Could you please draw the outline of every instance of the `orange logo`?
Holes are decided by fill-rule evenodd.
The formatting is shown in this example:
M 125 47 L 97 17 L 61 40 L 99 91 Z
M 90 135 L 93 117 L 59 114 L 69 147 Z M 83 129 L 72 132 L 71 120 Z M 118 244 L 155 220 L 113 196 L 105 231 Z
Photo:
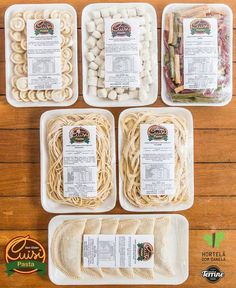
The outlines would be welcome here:
M 7 269 L 6 272 L 9 276 L 16 272 L 22 274 L 28 274 L 36 272 L 41 275 L 44 275 L 46 266 L 46 253 L 44 248 L 41 243 L 27 235 L 28 236 L 19 236 L 11 240 L 7 245 L 5 249 L 5 257 Z

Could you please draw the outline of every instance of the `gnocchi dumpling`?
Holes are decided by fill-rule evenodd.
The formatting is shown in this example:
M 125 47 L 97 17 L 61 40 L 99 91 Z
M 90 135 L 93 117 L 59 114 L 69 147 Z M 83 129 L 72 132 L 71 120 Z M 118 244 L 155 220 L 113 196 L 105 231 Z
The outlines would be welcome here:
M 127 8 L 121 4 L 119 5 L 114 4 L 105 8 L 95 9 L 91 11 L 87 18 L 87 22 L 85 23 L 87 36 L 86 41 L 86 53 L 85 57 L 88 65 L 87 78 L 87 87 L 88 95 L 92 97 L 97 97 L 104 100 L 117 101 L 125 102 L 130 99 L 137 99 L 143 102 L 147 101 L 150 88 L 153 84 L 153 77 L 152 72 L 153 70 L 151 57 L 152 41 L 152 20 L 147 10 L 139 6 Z M 121 21 L 128 19 L 133 19 L 137 20 L 139 33 L 139 64 L 140 68 L 139 75 L 139 85 L 135 88 L 123 85 L 126 88 L 114 86 L 108 87 L 105 82 L 106 73 L 105 64 L 106 57 L 105 48 L 105 23 L 106 19 L 118 19 Z M 92 74 L 91 71 L 92 70 L 98 73 L 96 75 Z M 119 49 L 118 44 L 116 49 Z

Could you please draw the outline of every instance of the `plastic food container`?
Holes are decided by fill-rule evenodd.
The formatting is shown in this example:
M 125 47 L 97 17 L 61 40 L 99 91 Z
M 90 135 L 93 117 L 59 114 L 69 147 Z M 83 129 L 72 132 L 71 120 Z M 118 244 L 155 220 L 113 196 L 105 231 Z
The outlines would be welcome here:
M 157 16 L 154 7 L 146 3 L 98 3 L 96 4 L 90 4 L 83 9 L 82 16 L 82 50 L 83 80 L 83 94 L 85 102 L 91 106 L 104 107 L 137 106 L 150 105 L 156 101 L 158 92 L 158 61 L 157 57 L 158 53 L 157 46 Z M 88 39 L 92 34 L 94 32 L 89 32 L 97 29 L 103 31 L 104 27 L 104 20 L 112 17 L 117 18 L 117 22 L 139 17 L 141 19 L 139 31 L 140 35 L 140 40 L 144 48 L 140 50 L 140 57 L 147 57 L 148 61 L 144 61 L 146 69 L 142 64 L 143 72 L 140 72 L 140 77 L 146 77 L 141 86 L 142 89 L 138 92 L 135 88 L 123 91 L 124 89 L 120 91 L 119 86 L 115 89 L 117 93 L 112 92 L 109 96 L 110 89 L 106 88 L 107 92 L 98 90 L 104 89 L 104 81 L 99 76 L 105 72 L 102 67 L 104 64 L 104 58 L 105 50 L 98 44 L 101 49 L 97 49 L 97 44 L 89 43 L 90 46 L 96 45 L 92 48 L 88 48 Z M 98 78 L 91 76 L 94 72 L 89 69 L 92 61 L 92 69 L 95 69 L 97 64 L 94 67 L 94 61 L 98 63 L 99 68 L 95 70 L 95 75 L 98 70 Z M 100 11 L 104 17 L 100 15 L 91 16 L 94 11 Z M 95 28 L 91 26 L 88 28 L 89 22 L 96 22 Z M 149 83 L 147 93 L 143 83 Z M 141 21 L 148 21 L 148 26 L 142 25 Z M 148 46 L 150 47 L 144 47 L 145 41 L 149 41 Z M 96 21 L 91 21 L 91 17 L 99 17 L 94 20 Z M 139 12 L 140 16 L 132 16 L 132 13 L 138 14 Z M 100 36 L 99 34 L 95 33 L 93 38 Z M 101 33 L 101 37 L 99 40 L 104 37 L 104 32 Z M 147 33 L 146 28 L 150 29 L 150 33 Z M 88 50 L 93 53 L 88 55 Z M 88 86 L 89 83 L 95 86 Z M 144 36 L 145 32 L 149 36 Z M 142 16 L 144 12 L 146 16 Z M 142 52 L 145 56 L 141 56 Z
M 48 259 L 49 277 L 52 282 L 57 285 L 94 285 L 95 281 L 97 285 L 163 285 L 175 285 L 182 284 L 188 278 L 189 272 L 189 225 L 187 220 L 184 216 L 176 214 L 160 214 L 158 215 L 154 214 L 138 215 L 131 214 L 129 215 L 86 215 L 74 216 L 70 215 L 56 216 L 50 221 L 48 228 Z M 172 236 L 168 239 L 166 239 L 165 248 L 171 251 L 174 269 L 174 275 L 166 274 L 161 271 L 155 274 L 155 278 L 151 279 L 145 279 L 138 276 L 133 277 L 132 281 L 128 278 L 117 276 L 113 276 L 101 278 L 92 276 L 93 277 L 86 277 L 78 279 L 74 278 L 71 278 L 59 270 L 55 265 L 52 259 L 52 240 L 54 233 L 60 224 L 61 225 L 64 221 L 71 220 L 92 219 L 101 218 L 101 220 L 110 218 L 119 220 L 130 219 L 153 218 L 158 219 L 164 217 L 168 217 L 171 224 L 169 232 Z
M 119 150 L 119 200 L 123 209 L 134 212 L 153 212 L 176 211 L 189 209 L 193 205 L 194 199 L 194 161 L 193 138 L 193 121 L 191 112 L 183 108 L 154 108 L 150 107 L 148 108 L 130 108 L 125 110 L 120 114 L 119 119 L 118 136 L 119 142 L 118 152 Z M 188 196 L 186 200 L 178 203 L 168 202 L 163 201 L 159 204 L 154 206 L 149 206 L 135 205 L 138 203 L 143 203 L 138 200 L 134 203 L 131 203 L 131 198 L 129 199 L 124 194 L 124 181 L 122 178 L 122 169 L 121 165 L 123 164 L 122 159 L 123 155 L 133 155 L 134 151 L 123 151 L 123 147 L 129 147 L 133 144 L 131 139 L 129 139 L 124 142 L 124 135 L 122 129 L 122 121 L 129 115 L 143 112 L 153 113 L 159 116 L 167 115 L 172 115 L 185 121 L 186 128 L 183 133 L 186 134 L 186 142 L 184 147 L 178 147 L 179 151 L 184 151 L 186 152 L 182 155 L 186 161 L 184 166 L 178 167 L 176 168 L 176 161 L 174 160 L 174 174 L 176 179 L 176 169 L 181 169 L 185 167 L 186 174 L 185 175 L 187 191 L 186 193 Z M 141 181 L 140 176 L 137 181 L 137 173 L 140 175 L 141 169 L 140 160 L 132 162 L 137 164 L 138 170 L 135 172 L 131 166 L 129 171 L 133 171 L 130 176 L 126 179 L 128 184 L 129 179 L 133 179 L 135 183 Z M 136 191 L 140 195 L 140 185 L 138 190 L 136 190 L 136 186 L 132 186 L 133 199 Z M 177 187 L 181 187 L 181 185 L 178 186 L 175 180 L 174 184 L 176 188 L 171 196 L 177 195 Z M 140 143 L 140 134 L 135 136 L 135 144 Z M 161 173 L 165 173 L 159 169 L 161 168 L 155 168 L 154 175 Z M 136 120 L 136 121 L 139 134 L 141 130 L 140 125 Z M 138 159 L 140 159 L 140 149 L 134 152 L 138 155 Z M 151 124 L 143 119 L 141 124 Z M 130 163 L 125 157 L 126 161 L 124 167 Z M 133 133 L 132 128 L 130 128 L 129 133 Z M 128 175 L 125 169 L 124 171 L 124 175 Z M 159 125 L 165 124 L 161 122 L 157 124 Z M 175 125 L 181 125 L 179 122 Z M 144 168 L 145 173 L 148 171 Z M 125 142 L 127 146 L 123 146 Z M 136 119 L 141 119 L 140 116 Z M 176 159 L 176 154 L 173 158 Z M 131 189 L 129 185 L 129 192 Z M 148 195 L 141 195 L 145 197 Z M 155 191 L 158 188 L 154 188 Z M 163 169 L 168 169 L 164 167 Z M 166 185 L 165 183 L 161 185 Z M 160 178 L 160 180 L 164 178 Z
M 108 111 L 104 109 L 62 109 L 60 110 L 54 110 L 48 111 L 43 113 L 40 119 L 40 152 L 41 174 L 41 203 L 44 209 L 45 210 L 50 213 L 99 213 L 106 212 L 111 210 L 115 207 L 116 201 L 116 165 L 115 142 L 115 133 L 114 118 L 112 114 Z M 81 115 L 91 113 L 97 113 L 106 117 L 111 125 L 110 132 L 111 138 L 110 136 L 111 141 L 110 148 L 111 146 L 112 168 L 112 179 L 113 189 L 111 195 L 107 197 L 101 205 L 93 209 L 88 208 L 84 207 L 76 207 L 56 202 L 49 198 L 47 194 L 47 184 L 49 161 L 48 153 L 47 132 L 47 124 L 50 120 L 63 115 L 70 115 L 77 114 Z
M 232 35 L 233 30 L 232 21 L 233 21 L 232 10 L 226 4 L 187 4 L 170 4 L 165 7 L 162 17 L 161 77 L 162 83 L 161 95 L 162 99 L 167 105 L 174 106 L 223 106 L 229 103 L 232 98 Z
M 17 4 L 9 7 L 5 13 L 5 51 L 6 73 L 6 98 L 10 105 L 17 107 L 63 106 L 69 106 L 75 103 L 78 97 L 77 36 L 77 14 L 75 10 L 71 5 L 65 4 Z M 55 43 L 46 45 L 45 40 L 41 40 L 40 45 L 49 47 L 54 49 L 50 57 L 52 65 L 49 65 L 49 60 L 45 60 L 49 52 L 41 55 L 41 60 L 37 59 L 38 63 L 30 62 L 31 71 L 34 71 L 29 81 L 27 48 L 28 46 L 27 35 L 33 35 L 33 28 L 38 31 L 34 40 L 37 41 L 36 36 L 51 35 L 50 41 Z M 46 73 L 50 74 L 47 79 L 53 78 L 49 85 L 44 79 L 44 86 L 41 86 L 43 81 L 32 82 L 41 77 Z M 42 23 L 28 24 L 33 19 L 37 19 L 45 24 L 48 29 L 43 31 L 40 27 Z M 58 76 L 62 71 L 61 84 Z M 38 58 L 39 52 L 33 51 Z M 59 66 L 60 60 L 59 55 L 61 55 L 61 67 Z M 62 22 L 57 22 L 60 16 Z M 61 43 L 58 49 L 58 40 Z M 30 48 L 32 49 L 32 39 Z M 37 61 L 34 57 L 32 61 Z M 28 31 L 28 27 L 32 27 Z M 24 30 L 21 29 L 24 25 Z M 11 60 L 14 59 L 14 64 Z

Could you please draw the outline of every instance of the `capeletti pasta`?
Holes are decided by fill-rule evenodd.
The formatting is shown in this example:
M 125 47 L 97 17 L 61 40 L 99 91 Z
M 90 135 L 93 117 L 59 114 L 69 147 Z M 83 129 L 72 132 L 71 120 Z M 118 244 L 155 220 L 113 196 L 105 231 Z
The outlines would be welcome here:
M 48 121 L 47 126 L 48 163 L 47 192 L 48 197 L 54 201 L 67 205 L 94 209 L 102 204 L 113 192 L 113 180 L 112 162 L 111 139 L 111 124 L 105 115 L 93 113 L 87 114 L 71 114 L 58 116 Z M 90 155 L 91 148 L 77 155 L 75 150 L 70 150 L 69 155 L 65 156 L 66 150 L 63 136 L 64 130 L 68 127 L 70 131 L 70 140 L 69 147 L 74 145 L 77 142 L 85 145 L 78 147 L 72 147 L 69 149 L 81 149 L 89 143 L 91 136 L 87 129 L 95 128 L 94 144 L 95 150 L 95 155 Z M 78 190 L 83 194 L 77 194 Z M 67 194 L 64 193 L 67 188 Z M 94 182 L 93 186 L 89 185 Z M 65 177 L 69 177 L 66 181 Z M 93 167 L 88 166 L 93 164 Z M 90 192 L 93 194 L 88 194 Z
M 76 46 L 77 40 L 74 34 L 76 29 L 75 16 L 75 12 L 71 6 L 58 4 L 58 7 L 53 5 L 16 5 L 9 7 L 5 21 L 8 31 L 7 38 L 7 60 L 9 63 L 7 66 L 7 79 L 9 78 L 8 90 L 15 106 L 24 106 L 24 102 L 29 106 L 35 106 L 43 104 L 47 105 L 65 102 L 71 103 L 73 97 L 77 97 L 75 87 L 77 86 L 75 77 L 76 71 L 74 64 L 76 57 Z
M 151 110 L 132 111 L 123 115 L 120 119 L 120 133 L 122 133 L 122 139 L 120 155 L 120 172 L 123 194 L 128 202 L 133 206 L 141 208 L 156 206 L 162 206 L 175 205 L 184 203 L 190 199 L 191 192 L 189 174 L 189 134 L 186 118 L 174 113 L 164 113 L 158 114 L 158 111 Z

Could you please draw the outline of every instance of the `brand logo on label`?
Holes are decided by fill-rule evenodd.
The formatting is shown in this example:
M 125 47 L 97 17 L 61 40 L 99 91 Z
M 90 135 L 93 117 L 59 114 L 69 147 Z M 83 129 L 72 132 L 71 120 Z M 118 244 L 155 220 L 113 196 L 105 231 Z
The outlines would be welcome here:
M 6 272 L 9 276 L 16 272 L 22 274 L 28 274 L 32 273 L 37 272 L 41 275 L 44 275 L 46 266 L 45 262 L 46 260 L 46 253 L 44 248 L 40 242 L 34 239 L 28 235 L 26 236 L 19 236 L 11 240 L 7 245 L 5 249 L 5 257 L 7 269 Z
M 203 19 L 197 19 L 193 20 L 190 24 L 190 28 L 191 32 L 192 35 L 197 34 L 210 34 L 211 28 L 211 26 L 209 22 Z
M 207 243 L 207 244 L 213 248 L 218 248 L 220 247 L 220 243 L 224 240 L 224 236 L 225 236 L 223 231 L 218 231 L 220 232 L 215 232 L 211 234 L 205 234 L 203 237 L 203 238 Z
M 148 261 L 151 257 L 153 255 L 153 251 L 154 251 L 153 247 L 150 243 L 146 242 L 142 243 L 138 243 L 137 245 L 138 249 L 138 256 L 137 260 L 140 261 Z
M 129 24 L 122 22 L 118 22 L 114 23 L 111 27 L 112 37 L 116 37 L 117 36 L 121 37 L 126 36 L 130 37 L 131 35 L 131 26 Z
M 82 143 L 84 142 L 88 144 L 90 140 L 90 134 L 88 130 L 82 127 L 75 127 L 71 129 L 69 133 L 70 142 L 71 144 L 76 143 Z
M 53 23 L 49 22 L 51 21 L 43 20 L 37 20 L 39 21 L 35 22 L 34 27 L 35 33 L 36 35 L 43 34 L 48 34 L 53 35 L 54 31 L 54 27 Z
M 164 127 L 160 125 L 153 125 L 149 127 L 147 132 L 149 141 L 156 140 L 162 140 L 167 141 L 168 139 L 168 130 Z
M 215 266 L 211 266 L 209 267 L 205 270 L 202 271 L 201 274 L 202 272 L 202 277 L 208 279 L 206 280 L 210 282 L 211 283 L 215 283 L 219 281 L 220 279 L 224 277 L 224 272 L 220 272 L 222 271 L 218 268 L 220 267 Z

